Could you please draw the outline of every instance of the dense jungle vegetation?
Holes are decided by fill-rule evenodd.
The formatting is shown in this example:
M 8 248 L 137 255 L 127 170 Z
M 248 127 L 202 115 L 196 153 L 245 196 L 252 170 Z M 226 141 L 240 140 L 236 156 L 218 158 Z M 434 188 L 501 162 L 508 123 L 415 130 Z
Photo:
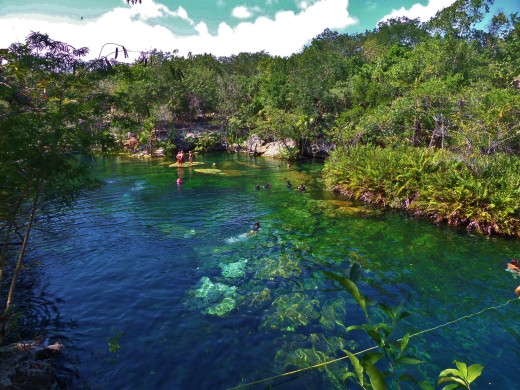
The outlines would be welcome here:
M 218 143 L 229 145 L 240 143 L 253 133 L 266 140 L 293 139 L 298 146 L 284 150 L 287 159 L 309 154 L 327 157 L 323 175 L 329 188 L 365 202 L 403 209 L 442 222 L 464 226 L 489 234 L 499 233 L 514 236 L 520 235 L 520 123 L 520 19 L 517 14 L 489 14 L 490 0 L 459 0 L 426 23 L 404 18 L 390 20 L 373 30 L 351 35 L 326 30 L 299 52 L 288 57 L 275 57 L 263 52 L 217 58 L 211 54 L 180 56 L 175 52 L 144 52 L 131 65 L 120 61 L 127 56 L 130 42 L 106 43 L 96 60 L 83 60 L 89 48 L 76 48 L 35 31 L 22 43 L 15 43 L 0 52 L 0 228 L 2 235 L 0 282 L 6 268 L 13 277 L 4 307 L 9 310 L 33 221 L 37 215 L 71 203 L 81 191 L 98 185 L 77 156 L 122 150 L 128 132 L 135 133 L 141 145 L 152 145 L 173 153 L 178 146 L 180 124 L 203 122 L 216 125 L 221 131 L 201 135 L 195 142 L 204 151 Z M 167 138 L 157 137 L 153 129 L 164 129 Z

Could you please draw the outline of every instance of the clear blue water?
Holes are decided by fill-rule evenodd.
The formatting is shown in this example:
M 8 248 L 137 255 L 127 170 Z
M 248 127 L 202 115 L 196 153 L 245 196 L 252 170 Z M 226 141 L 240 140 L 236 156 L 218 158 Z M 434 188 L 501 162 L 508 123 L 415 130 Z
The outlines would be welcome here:
M 226 154 L 197 157 L 204 165 L 180 168 L 168 166 L 168 161 L 109 158 L 93 161 L 93 168 L 105 186 L 82 197 L 74 208 L 35 230 L 28 259 L 40 274 L 40 289 L 60 315 L 49 324 L 46 336 L 64 341 L 68 355 L 76 358 L 77 387 L 100 389 L 226 389 L 343 356 L 342 347 L 354 351 L 373 345 L 361 332 L 345 332 L 346 326 L 363 324 L 365 317 L 351 296 L 324 275 L 324 270 L 344 276 L 353 261 L 361 265 L 360 291 L 372 300 L 394 306 L 402 303 L 411 316 L 401 322 L 397 336 L 421 331 L 512 299 L 514 289 L 520 282 L 504 269 L 508 260 L 520 256 L 519 240 L 481 237 L 415 220 L 397 213 L 367 211 L 324 191 L 320 180 L 321 162 L 286 165 L 278 160 Z M 520 381 L 520 302 L 515 302 L 410 339 L 409 351 L 427 362 L 409 372 L 419 380 L 435 382 L 439 372 L 457 360 L 486 366 L 474 388 L 515 389 Z M 338 387 L 347 363 L 343 362 L 250 387 L 259 389 L 274 384 L 283 389 L 325 389 Z M 304 181 L 309 191 L 303 193 L 285 188 L 285 177 L 295 186 Z M 246 235 L 257 220 L 262 225 L 258 235 Z M 268 190 L 253 189 L 267 181 L 273 186 Z M 374 308 L 369 309 L 376 320 L 382 319 Z M 199 169 L 219 169 L 221 174 L 204 171 Z M 175 181 L 180 175 L 184 181 L 179 187 Z

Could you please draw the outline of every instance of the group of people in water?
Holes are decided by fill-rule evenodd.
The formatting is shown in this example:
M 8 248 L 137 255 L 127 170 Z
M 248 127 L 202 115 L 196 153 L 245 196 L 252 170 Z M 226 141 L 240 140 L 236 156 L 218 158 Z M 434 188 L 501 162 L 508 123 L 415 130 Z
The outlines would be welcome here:
M 518 260 L 516 259 L 512 259 L 508 264 L 507 262 L 507 266 L 506 270 L 513 273 L 516 276 L 520 276 L 520 265 Z M 515 294 L 520 297 L 520 286 L 518 286 L 515 290 Z
M 305 192 L 306 190 L 304 183 L 301 183 L 297 188 L 297 190 L 301 192 Z M 284 179 L 286 180 L 286 184 L 285 184 L 288 189 L 292 189 L 292 184 L 289 179 Z M 263 186 L 264 189 L 268 189 L 272 187 L 271 186 L 269 182 L 265 182 L 265 183 Z M 262 187 L 258 184 L 256 184 L 255 187 L 256 190 L 260 190 Z

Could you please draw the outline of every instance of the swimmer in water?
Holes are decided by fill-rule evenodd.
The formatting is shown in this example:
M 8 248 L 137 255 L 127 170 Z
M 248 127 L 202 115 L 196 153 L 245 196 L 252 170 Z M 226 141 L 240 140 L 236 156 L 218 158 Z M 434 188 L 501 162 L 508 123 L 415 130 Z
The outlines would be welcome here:
M 260 229 L 260 225 L 259 222 L 256 222 L 251 231 L 250 230 L 250 234 L 256 235 L 259 229 Z
M 517 259 L 513 259 L 508 263 L 507 264 L 507 271 L 513 272 L 514 273 L 520 275 L 520 266 Z

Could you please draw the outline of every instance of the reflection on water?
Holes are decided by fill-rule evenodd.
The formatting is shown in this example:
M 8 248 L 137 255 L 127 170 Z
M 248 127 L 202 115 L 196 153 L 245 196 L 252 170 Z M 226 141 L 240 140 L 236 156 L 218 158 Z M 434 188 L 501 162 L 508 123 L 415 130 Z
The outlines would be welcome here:
M 93 163 L 96 171 L 106 184 L 101 189 L 82 198 L 75 209 L 34 237 L 29 257 L 40 260 L 46 295 L 51 296 L 62 321 L 76 325 L 48 331 L 57 333 L 79 359 L 79 383 L 94 388 L 141 389 L 224 389 L 344 356 L 343 349 L 354 351 L 373 345 L 360 332 L 346 332 L 347 326 L 363 324 L 366 319 L 352 297 L 327 277 L 325 271 L 344 276 L 353 262 L 362 266 L 358 287 L 370 300 L 396 306 L 402 302 L 411 316 L 401 323 L 400 334 L 415 333 L 509 300 L 517 283 L 504 269 L 506 261 L 520 254 L 519 241 L 479 237 L 394 214 L 366 210 L 322 191 L 319 162 L 294 165 L 289 169 L 281 161 L 230 155 L 200 157 L 201 165 L 179 169 L 165 161 L 103 159 Z M 419 380 L 435 381 L 440 370 L 453 366 L 453 359 L 485 365 L 481 384 L 495 388 L 514 388 L 520 377 L 516 362 L 520 355 L 519 305 L 515 302 L 494 311 L 490 311 L 410 339 L 409 351 L 428 362 L 411 371 Z M 277 381 L 280 388 L 341 388 L 346 365 L 344 361 Z M 306 183 L 306 193 L 289 190 L 284 183 Z M 247 234 L 257 220 L 262 224 L 257 236 Z M 119 352 L 109 352 L 109 342 L 117 341 Z M 256 190 L 255 185 L 269 182 L 272 188 Z M 177 178 L 182 174 L 182 185 L 177 187 Z

